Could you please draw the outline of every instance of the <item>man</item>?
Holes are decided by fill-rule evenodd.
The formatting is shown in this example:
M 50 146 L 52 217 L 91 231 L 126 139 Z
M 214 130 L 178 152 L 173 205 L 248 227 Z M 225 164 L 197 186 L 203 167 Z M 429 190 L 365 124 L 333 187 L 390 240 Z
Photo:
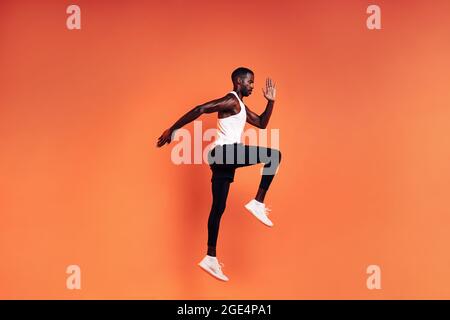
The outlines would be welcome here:
M 198 265 L 219 280 L 228 281 L 228 277 L 223 274 L 221 267 L 216 257 L 216 249 L 220 220 L 225 208 L 230 185 L 233 181 L 236 168 L 252 165 L 258 163 L 264 163 L 263 173 L 255 198 L 245 205 L 246 209 L 250 211 L 256 218 L 267 226 L 273 226 L 271 220 L 267 217 L 269 209 L 265 207 L 264 201 L 265 195 L 272 181 L 281 159 L 281 154 L 279 150 L 254 146 L 245 145 L 241 143 L 241 136 L 246 122 L 262 129 L 266 128 L 272 113 L 275 101 L 276 91 L 275 85 L 269 77 L 266 81 L 266 88 L 262 90 L 264 96 L 268 101 L 264 112 L 259 115 L 250 110 L 243 102 L 244 97 L 248 97 L 252 93 L 254 86 L 254 73 L 249 69 L 241 67 L 232 72 L 233 91 L 223 97 L 195 107 L 184 115 L 171 127 L 163 132 L 157 143 L 158 148 L 171 141 L 174 131 L 193 121 L 203 114 L 218 112 L 218 127 L 217 138 L 214 143 L 214 148 L 208 152 L 208 162 L 212 171 L 212 190 L 213 200 L 208 222 L 208 244 L 207 255 Z

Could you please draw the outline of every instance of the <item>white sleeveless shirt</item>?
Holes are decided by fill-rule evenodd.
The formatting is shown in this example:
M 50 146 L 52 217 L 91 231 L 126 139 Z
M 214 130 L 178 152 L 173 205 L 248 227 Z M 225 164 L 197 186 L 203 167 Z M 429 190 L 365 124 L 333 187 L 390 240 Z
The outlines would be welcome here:
M 239 102 L 241 109 L 239 113 L 234 115 L 229 116 L 225 118 L 219 118 L 217 122 L 217 138 L 214 145 L 219 145 L 239 143 L 241 142 L 241 138 L 246 121 L 247 116 L 246 109 L 244 104 L 235 91 L 231 91 L 230 93 L 234 94 L 237 98 Z

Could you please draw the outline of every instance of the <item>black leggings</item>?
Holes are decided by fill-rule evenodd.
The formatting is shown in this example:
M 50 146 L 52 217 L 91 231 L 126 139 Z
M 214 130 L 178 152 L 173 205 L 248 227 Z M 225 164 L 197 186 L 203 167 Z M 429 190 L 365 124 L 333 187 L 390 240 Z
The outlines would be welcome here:
M 226 206 L 226 202 L 230 186 L 234 180 L 235 168 L 248 166 L 259 163 L 265 163 L 263 170 L 259 187 L 267 191 L 269 188 L 281 160 L 281 154 L 279 150 L 255 146 L 249 146 L 241 144 L 228 144 L 230 145 L 217 146 L 211 150 L 208 156 L 208 160 L 212 171 L 212 197 L 213 195 L 212 205 L 208 221 L 208 252 L 215 254 L 215 250 L 221 218 Z
M 213 198 L 212 205 L 208 221 L 208 248 L 209 254 L 215 256 L 215 249 L 217 242 L 218 234 L 220 223 L 221 217 L 226 207 L 226 201 L 228 194 L 231 182 L 227 179 L 223 179 L 219 180 L 214 180 L 212 183 L 212 192 Z
M 213 148 L 208 154 L 208 162 L 212 171 L 212 180 L 229 179 L 232 183 L 234 180 L 235 170 L 240 167 L 248 166 L 260 163 L 264 163 L 264 166 L 259 187 L 265 190 L 268 190 L 281 160 L 281 152 L 276 149 L 254 146 L 250 146 L 239 143 L 227 144 Z

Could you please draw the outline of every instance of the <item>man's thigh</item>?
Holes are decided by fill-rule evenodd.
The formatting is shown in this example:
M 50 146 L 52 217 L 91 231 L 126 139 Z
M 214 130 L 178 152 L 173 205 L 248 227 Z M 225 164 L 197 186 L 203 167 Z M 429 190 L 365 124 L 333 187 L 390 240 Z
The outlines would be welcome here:
M 238 145 L 236 149 L 236 167 L 242 167 L 249 166 L 261 163 L 266 163 L 270 161 L 271 149 L 263 147 L 257 146 L 242 145 Z

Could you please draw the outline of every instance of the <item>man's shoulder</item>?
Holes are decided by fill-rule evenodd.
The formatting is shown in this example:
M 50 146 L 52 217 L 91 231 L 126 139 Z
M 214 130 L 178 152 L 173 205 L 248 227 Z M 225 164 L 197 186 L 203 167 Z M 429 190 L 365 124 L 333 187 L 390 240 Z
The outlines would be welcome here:
M 235 105 L 239 103 L 238 99 L 237 98 L 233 93 L 230 92 L 226 94 L 220 99 L 225 103 Z

